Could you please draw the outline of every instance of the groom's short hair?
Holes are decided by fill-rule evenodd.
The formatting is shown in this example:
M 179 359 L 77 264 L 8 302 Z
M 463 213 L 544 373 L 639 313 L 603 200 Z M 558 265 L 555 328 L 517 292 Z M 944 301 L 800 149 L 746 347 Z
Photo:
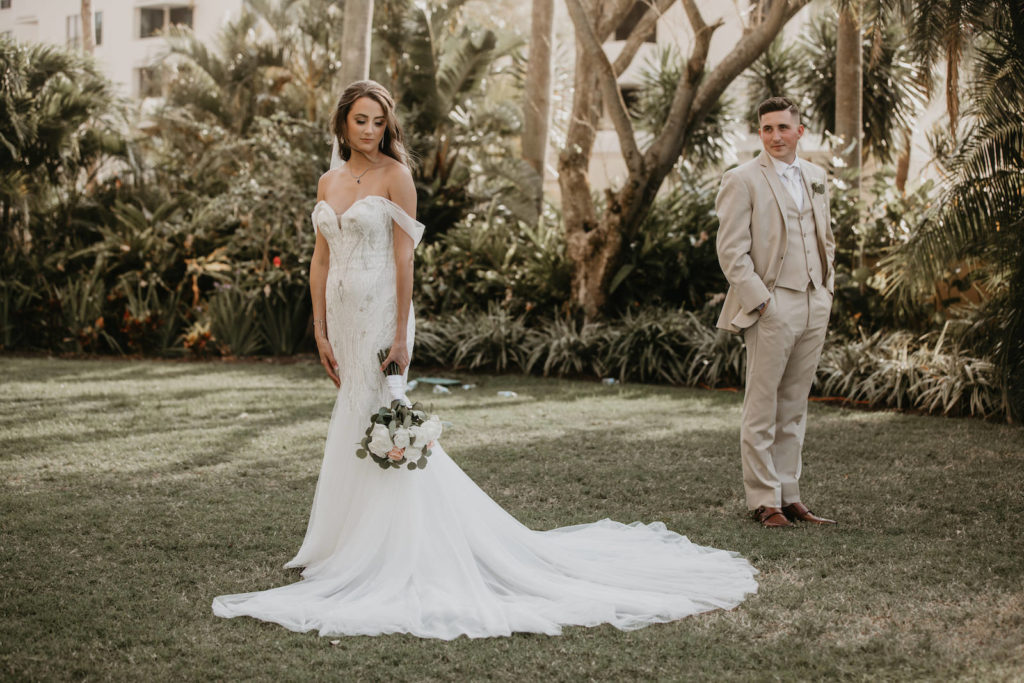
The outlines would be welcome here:
M 795 116 L 798 124 L 800 123 L 800 112 L 795 103 L 786 97 L 777 96 L 766 99 L 758 105 L 758 125 L 760 125 L 760 119 L 764 114 L 777 111 L 789 111 Z

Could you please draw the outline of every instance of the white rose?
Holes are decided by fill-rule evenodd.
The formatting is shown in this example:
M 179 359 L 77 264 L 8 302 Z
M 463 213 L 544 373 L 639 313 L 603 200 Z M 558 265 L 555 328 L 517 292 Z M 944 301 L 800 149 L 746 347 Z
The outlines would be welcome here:
M 384 425 L 379 423 L 374 425 L 371 435 L 371 439 L 368 447 L 371 452 L 379 457 L 384 457 L 394 446 L 391 440 L 388 428 Z
M 405 456 L 408 461 L 416 462 L 422 455 L 422 451 L 420 448 L 409 446 L 405 451 Z
M 410 445 L 411 438 L 410 431 L 404 428 L 398 428 L 393 438 L 393 442 L 396 447 L 404 449 Z
M 443 429 L 439 418 L 435 415 L 433 415 L 421 425 L 421 435 L 426 442 L 435 441 L 441 434 Z
M 421 426 L 417 425 L 412 425 L 409 429 L 411 443 L 420 447 L 427 441 L 423 438 L 423 431 Z

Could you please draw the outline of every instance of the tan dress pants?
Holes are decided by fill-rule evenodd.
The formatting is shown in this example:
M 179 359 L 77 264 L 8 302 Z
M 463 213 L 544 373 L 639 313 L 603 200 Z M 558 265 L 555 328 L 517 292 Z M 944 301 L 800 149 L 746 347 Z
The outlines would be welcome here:
M 802 463 L 801 452 L 805 434 L 808 397 L 823 345 L 833 297 L 824 287 L 809 287 L 805 293 L 777 286 L 767 309 L 758 321 L 744 331 L 747 365 L 741 432 L 741 454 L 747 507 L 752 510 L 760 506 L 779 507 L 800 501 L 799 484 Z

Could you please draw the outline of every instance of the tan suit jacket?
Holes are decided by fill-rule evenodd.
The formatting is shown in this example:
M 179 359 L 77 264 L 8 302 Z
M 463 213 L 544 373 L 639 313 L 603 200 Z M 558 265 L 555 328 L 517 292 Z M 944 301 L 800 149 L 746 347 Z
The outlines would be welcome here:
M 759 318 L 756 307 L 771 298 L 786 250 L 788 229 L 798 230 L 800 226 L 788 226 L 785 205 L 785 189 L 768 154 L 763 151 L 758 157 L 725 173 L 716 201 L 716 211 L 720 221 L 717 237 L 717 250 L 720 264 L 730 286 L 716 326 L 734 332 L 739 332 L 753 324 Z M 826 272 L 824 281 L 829 292 L 833 292 L 835 240 L 831 228 L 827 174 L 823 168 L 800 159 L 801 172 L 811 204 L 819 249 Z M 812 185 L 823 186 L 824 192 L 815 194 Z

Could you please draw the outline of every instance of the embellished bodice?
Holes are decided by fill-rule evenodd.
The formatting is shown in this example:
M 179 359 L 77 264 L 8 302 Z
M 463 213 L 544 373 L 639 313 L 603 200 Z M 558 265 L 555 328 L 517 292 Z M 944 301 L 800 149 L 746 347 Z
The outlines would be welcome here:
M 314 229 L 323 236 L 329 247 L 330 262 L 325 285 L 326 323 L 329 339 L 339 366 L 338 370 L 347 399 L 358 404 L 364 401 L 356 396 L 364 396 L 372 405 L 367 410 L 382 405 L 376 394 L 386 390 L 378 367 L 377 352 L 389 346 L 394 338 L 397 321 L 397 301 L 394 250 L 394 226 L 401 228 L 418 244 L 423 232 L 423 225 L 406 214 L 397 204 L 382 196 L 371 195 L 358 200 L 340 214 L 326 201 L 317 202 L 311 216 Z M 411 309 L 408 316 L 407 340 L 409 349 L 413 347 L 416 320 Z
M 424 226 L 410 217 L 395 203 L 382 196 L 370 195 L 357 200 L 344 212 L 338 213 L 327 201 L 319 201 L 314 208 L 312 218 L 314 230 L 322 233 L 330 249 L 330 273 L 340 270 L 378 270 L 388 268 L 388 264 L 393 264 L 393 222 L 407 232 L 416 244 L 421 240 Z

